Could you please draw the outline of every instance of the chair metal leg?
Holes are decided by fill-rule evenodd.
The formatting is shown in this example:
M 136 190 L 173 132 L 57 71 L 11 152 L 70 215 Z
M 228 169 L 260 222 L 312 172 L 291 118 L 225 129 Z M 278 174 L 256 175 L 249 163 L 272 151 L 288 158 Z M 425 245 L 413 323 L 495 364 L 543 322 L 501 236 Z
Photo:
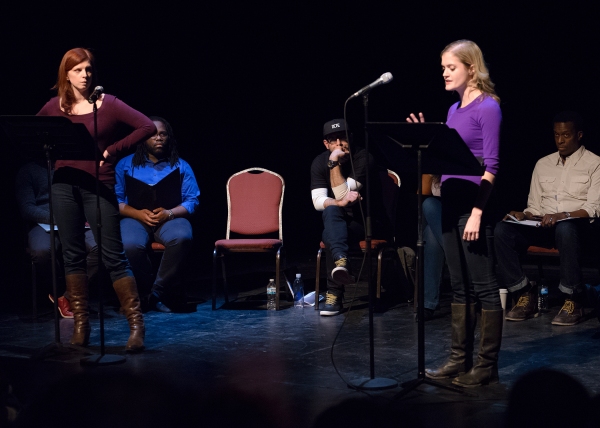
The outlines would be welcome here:
M 31 263 L 31 267 L 32 287 L 32 315 L 33 319 L 37 319 L 37 285 L 36 268 L 34 263 L 32 259 Z M 55 298 L 57 298 L 56 295 Z
M 320 282 L 321 260 L 321 258 L 323 250 L 324 249 L 320 248 L 317 253 L 316 266 L 315 292 L 315 310 L 319 310 L 319 302 Z
M 213 252 L 213 274 L 212 295 L 212 310 L 216 310 L 216 292 L 217 284 L 216 286 L 217 280 L 217 264 L 218 252 L 216 248 L 215 248 Z
M 221 254 L 220 261 L 221 259 L 221 264 L 223 281 L 223 285 L 225 304 L 229 303 L 228 292 L 228 288 L 226 267 L 225 254 Z
M 280 310 L 280 292 L 281 294 L 280 285 L 280 265 L 281 253 L 282 247 L 280 247 L 277 252 L 276 255 L 276 306 L 276 311 Z
M 543 285 L 544 285 L 545 281 L 543 270 L 543 264 L 541 258 L 538 262 L 538 272 L 540 287 Z
M 381 298 L 381 280 L 382 260 L 382 256 L 384 249 L 381 249 L 378 254 L 377 278 L 377 283 L 376 298 L 379 299 Z

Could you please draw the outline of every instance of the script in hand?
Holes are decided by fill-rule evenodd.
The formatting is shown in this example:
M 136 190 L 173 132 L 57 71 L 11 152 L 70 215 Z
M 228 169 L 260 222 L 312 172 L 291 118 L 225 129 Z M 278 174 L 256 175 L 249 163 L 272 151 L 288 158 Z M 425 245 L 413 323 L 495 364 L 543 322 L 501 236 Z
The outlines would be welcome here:
M 178 206 L 182 203 L 181 190 L 181 181 L 179 167 L 170 173 L 156 184 L 150 185 L 128 175 L 125 175 L 126 190 L 128 205 L 139 210 L 144 209 L 152 210 L 161 207 L 168 209 Z
M 513 223 L 522 225 L 526 226 L 541 227 L 541 220 L 544 218 L 541 216 L 533 216 L 531 220 L 526 219 L 522 220 L 519 220 L 515 217 L 509 214 L 507 214 L 505 219 L 503 219 L 504 222 Z M 568 220 L 573 220 L 577 218 L 573 217 L 568 217 L 568 218 L 557 220 L 556 223 Z

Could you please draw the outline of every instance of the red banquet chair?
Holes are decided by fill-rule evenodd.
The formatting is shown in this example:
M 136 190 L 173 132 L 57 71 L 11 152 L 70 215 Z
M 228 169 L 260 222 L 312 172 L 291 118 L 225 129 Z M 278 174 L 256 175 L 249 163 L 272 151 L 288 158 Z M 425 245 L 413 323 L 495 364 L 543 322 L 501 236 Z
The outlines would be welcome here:
M 387 170 L 387 175 L 384 171 L 381 175 L 382 189 L 382 194 L 387 215 L 391 222 L 393 230 L 395 228 L 396 212 L 398 197 L 398 189 L 401 185 L 401 181 L 398 174 L 391 170 Z M 377 273 L 376 298 L 381 298 L 381 283 L 382 261 L 386 251 L 391 251 L 395 257 L 395 249 L 392 243 L 385 240 L 372 238 L 371 243 L 371 251 L 378 253 L 377 262 Z M 315 310 L 319 310 L 319 300 L 318 296 L 320 291 L 321 261 L 323 252 L 326 248 L 325 244 L 321 241 L 316 260 L 315 301 Z M 361 240 L 359 244 L 362 253 L 366 252 L 367 244 L 365 240 Z
M 212 310 L 216 310 L 217 266 L 217 259 L 221 262 L 225 303 L 229 303 L 224 256 L 229 253 L 260 253 L 265 252 L 276 253 L 276 269 L 275 280 L 277 289 L 276 300 L 276 309 L 279 310 L 280 294 L 280 277 L 281 255 L 283 251 L 282 228 L 282 209 L 285 186 L 284 179 L 278 174 L 263 168 L 254 167 L 233 174 L 229 179 L 226 186 L 227 193 L 228 211 L 226 238 L 215 242 L 215 248 L 213 254 L 213 275 Z M 263 237 L 278 234 L 278 239 Z M 236 239 L 230 239 L 232 233 L 236 235 Z

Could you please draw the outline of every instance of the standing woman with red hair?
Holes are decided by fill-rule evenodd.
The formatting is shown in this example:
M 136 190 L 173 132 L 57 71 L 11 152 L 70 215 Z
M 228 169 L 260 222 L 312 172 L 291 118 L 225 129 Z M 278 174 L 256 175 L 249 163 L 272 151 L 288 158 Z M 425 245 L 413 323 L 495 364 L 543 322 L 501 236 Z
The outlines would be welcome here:
M 104 94 L 97 100 L 98 148 L 103 157 L 99 164 L 101 228 L 97 231 L 96 206 L 96 166 L 93 160 L 57 160 L 52 185 L 53 209 L 61 240 L 65 271 L 66 287 L 71 296 L 71 306 L 74 317 L 74 329 L 71 344 L 86 346 L 89 342 L 90 332 L 86 267 L 85 226 L 86 220 L 91 225 L 96 241 L 100 232 L 102 245 L 102 261 L 110 276 L 116 293 L 129 323 L 130 336 L 125 349 L 129 352 L 138 352 L 144 349 L 145 328 L 136 283 L 128 261 L 125 255 L 121 238 L 118 203 L 114 192 L 115 176 L 114 169 L 120 154 L 156 132 L 153 122 L 112 95 Z M 93 54 L 85 48 L 74 48 L 65 53 L 59 66 L 57 84 L 53 87 L 59 93 L 39 111 L 37 115 L 66 117 L 74 123 L 82 123 L 94 136 L 94 122 L 93 105 L 87 101 L 96 84 L 97 78 Z

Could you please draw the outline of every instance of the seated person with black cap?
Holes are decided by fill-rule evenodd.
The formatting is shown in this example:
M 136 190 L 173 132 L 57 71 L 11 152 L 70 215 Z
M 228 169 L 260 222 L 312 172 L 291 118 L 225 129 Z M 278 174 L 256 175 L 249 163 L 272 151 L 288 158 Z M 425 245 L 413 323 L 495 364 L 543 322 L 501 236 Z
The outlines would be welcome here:
M 117 164 L 115 190 L 119 204 L 120 213 L 123 217 L 120 224 L 124 248 L 140 290 L 140 295 L 151 287 L 151 291 L 148 297 L 149 308 L 162 312 L 172 312 L 165 303 L 181 286 L 181 265 L 190 249 L 192 241 L 192 226 L 186 218 L 193 214 L 199 203 L 200 192 L 193 172 L 189 164 L 179 157 L 176 143 L 171 126 L 165 119 L 151 116 L 157 130 L 156 134 L 139 144 L 135 154 L 126 157 Z M 148 251 L 153 241 L 163 244 L 165 249 L 156 277 L 152 285 L 152 268 Z
M 359 203 L 365 196 L 365 187 L 367 168 L 367 161 L 369 166 L 371 199 L 373 203 L 371 211 L 376 217 L 384 212 L 381 195 L 381 183 L 372 157 L 363 149 L 351 151 L 347 135 L 347 124 L 342 118 L 326 122 L 323 129 L 323 143 L 326 150 L 313 160 L 311 168 L 311 194 L 314 207 L 317 211 L 321 211 L 324 225 L 322 240 L 326 247 L 327 275 L 328 288 L 325 301 L 320 310 L 320 315 L 327 316 L 339 314 L 343 308 L 343 297 L 345 285 L 352 283 L 356 280 L 349 271 L 348 256 L 349 246 L 365 239 L 365 229 Z M 382 221 L 372 220 L 373 230 L 385 231 Z

